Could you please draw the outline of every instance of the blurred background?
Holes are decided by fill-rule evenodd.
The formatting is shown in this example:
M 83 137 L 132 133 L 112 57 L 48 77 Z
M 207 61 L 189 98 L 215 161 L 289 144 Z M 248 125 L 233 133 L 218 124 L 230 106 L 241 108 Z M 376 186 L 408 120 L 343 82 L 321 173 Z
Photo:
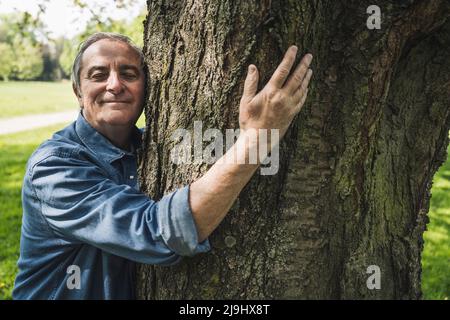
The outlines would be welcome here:
M 22 214 L 21 203 L 21 186 L 27 160 L 36 147 L 54 133 L 76 119 L 78 112 L 78 105 L 71 88 L 70 71 L 79 43 L 95 31 L 106 31 L 122 33 L 128 36 L 140 47 L 143 43 L 143 22 L 147 13 L 146 0 L 0 0 L 0 299 L 11 299 L 11 293 L 17 268 L 16 264 L 19 254 L 20 231 Z M 434 178 L 429 216 L 430 222 L 424 235 L 425 245 L 422 260 L 422 286 L 425 299 L 449 299 L 450 290 L 450 156 Z M 138 122 L 138 127 L 144 127 L 145 121 L 143 115 Z

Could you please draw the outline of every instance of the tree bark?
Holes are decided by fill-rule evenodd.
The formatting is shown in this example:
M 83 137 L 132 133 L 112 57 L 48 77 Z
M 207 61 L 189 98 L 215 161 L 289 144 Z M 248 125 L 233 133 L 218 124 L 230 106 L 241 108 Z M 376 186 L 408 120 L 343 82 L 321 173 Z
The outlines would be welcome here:
M 176 142 L 170 137 L 178 127 L 192 130 L 194 121 L 203 121 L 203 128 L 238 128 L 238 108 L 248 64 L 254 63 L 260 71 L 260 88 L 264 86 L 290 44 L 297 44 L 302 55 L 310 51 L 314 56 L 312 67 L 314 73 L 307 101 L 280 145 L 280 169 L 276 175 L 264 176 L 257 173 L 243 191 L 224 221 L 210 237 L 212 252 L 188 258 L 174 267 L 140 266 L 137 280 L 139 298 L 146 299 L 417 299 L 421 297 L 421 256 L 433 175 L 445 160 L 450 124 L 450 67 L 447 59 L 450 48 L 450 5 L 448 1 L 377 1 L 381 11 L 381 29 L 369 30 L 366 25 L 368 1 L 314 1 L 310 0 L 220 1 L 194 0 L 178 1 L 150 0 L 145 24 L 144 49 L 148 71 L 147 130 L 144 139 L 146 149 L 141 161 L 140 176 L 142 189 L 154 199 L 193 181 L 209 169 L 207 164 L 174 165 L 170 160 L 170 151 Z M 366 284 L 369 265 L 379 266 L 381 273 L 381 288 L 370 290 Z

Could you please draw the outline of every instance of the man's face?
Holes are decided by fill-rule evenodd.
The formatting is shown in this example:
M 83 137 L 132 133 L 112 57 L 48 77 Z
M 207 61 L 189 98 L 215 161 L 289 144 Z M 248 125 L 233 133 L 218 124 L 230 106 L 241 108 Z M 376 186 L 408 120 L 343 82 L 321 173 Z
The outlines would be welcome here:
M 129 46 L 123 42 L 106 39 L 102 39 L 94 43 L 87 48 L 82 57 L 80 75 L 80 92 L 75 91 L 80 104 L 83 108 L 83 116 L 96 128 L 100 128 L 110 126 L 129 126 L 134 125 L 142 112 L 144 93 L 144 76 L 139 55 Z

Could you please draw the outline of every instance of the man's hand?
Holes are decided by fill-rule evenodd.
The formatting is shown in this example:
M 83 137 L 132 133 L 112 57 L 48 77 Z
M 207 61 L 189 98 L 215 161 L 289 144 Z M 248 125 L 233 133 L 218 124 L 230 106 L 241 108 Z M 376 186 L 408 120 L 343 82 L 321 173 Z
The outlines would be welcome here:
M 313 72 L 309 68 L 312 58 L 312 54 L 306 54 L 298 65 L 293 73 L 288 77 L 295 60 L 297 50 L 297 46 L 291 46 L 287 51 L 283 59 L 266 85 L 258 94 L 256 94 L 259 77 L 257 68 L 253 65 L 249 66 L 248 73 L 244 85 L 244 91 L 240 103 L 239 121 L 241 130 L 254 129 L 280 129 L 280 139 L 285 133 L 295 115 L 300 111 L 307 97 L 308 85 Z
M 311 53 L 306 55 L 288 79 L 288 76 L 295 60 L 297 47 L 291 45 L 284 58 L 265 87 L 257 95 L 258 77 L 258 72 L 255 66 L 251 65 L 244 86 L 244 92 L 240 104 L 240 112 L 239 116 L 241 135 L 229 151 L 220 159 L 200 178 L 191 184 L 189 201 L 197 228 L 199 242 L 204 241 L 219 224 L 225 216 L 241 191 L 259 166 L 256 164 L 241 164 L 236 159 L 247 159 L 250 148 L 254 148 L 259 138 L 251 135 L 250 129 L 280 129 L 279 136 L 283 137 L 293 118 L 301 109 L 306 99 L 309 81 L 313 72 L 309 68 L 312 57 Z

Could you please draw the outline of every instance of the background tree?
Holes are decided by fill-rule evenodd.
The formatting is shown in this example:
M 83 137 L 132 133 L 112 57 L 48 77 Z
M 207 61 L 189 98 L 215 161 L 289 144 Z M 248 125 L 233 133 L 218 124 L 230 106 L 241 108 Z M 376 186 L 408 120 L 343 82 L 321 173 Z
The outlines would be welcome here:
M 156 299 L 169 298 L 384 298 L 413 299 L 420 298 L 422 235 L 426 227 L 432 177 L 445 158 L 450 124 L 450 66 L 447 61 L 450 48 L 449 1 L 377 1 L 381 11 L 381 29 L 370 30 L 365 26 L 371 1 L 238 1 L 181 1 L 149 0 L 144 37 L 144 49 L 149 70 L 147 116 L 146 150 L 141 162 L 140 174 L 143 190 L 156 199 L 168 192 L 194 180 L 209 168 L 206 164 L 175 165 L 170 162 L 170 151 L 175 143 L 170 137 L 176 128 L 192 128 L 194 120 L 203 120 L 203 126 L 224 129 L 238 127 L 238 105 L 248 64 L 253 63 L 259 67 L 261 87 L 266 83 L 289 45 L 295 43 L 303 53 L 312 52 L 314 73 L 307 102 L 281 144 L 280 171 L 274 176 L 255 176 L 244 190 L 226 218 L 210 238 L 213 249 L 210 253 L 185 260 L 175 267 L 142 266 L 139 271 L 138 290 L 141 298 Z M 379 266 L 381 273 L 381 289 L 370 290 L 366 284 L 370 265 Z
M 49 0 L 36 0 L 39 9 L 36 13 L 22 12 L 0 15 L 0 39 L 1 49 L 6 55 L 0 59 L 5 62 L 8 57 L 8 63 L 2 66 L 0 77 L 4 79 L 25 80 L 35 80 L 54 81 L 70 77 L 70 71 L 79 43 L 94 32 L 102 31 L 123 33 L 131 37 L 138 45 L 142 46 L 143 22 L 145 17 L 143 13 L 131 20 L 116 20 L 105 14 L 106 6 L 111 5 L 105 2 L 100 3 L 92 1 L 73 0 L 74 12 L 80 11 L 77 17 L 86 16 L 90 18 L 85 29 L 80 33 L 70 38 L 64 37 L 54 38 L 45 24 L 42 17 L 48 8 Z M 126 10 L 137 4 L 135 0 L 127 0 L 119 1 L 114 2 L 114 9 Z M 13 53 L 13 58 L 9 59 L 11 49 Z
M 4 81 L 8 81 L 13 69 L 14 53 L 10 45 L 6 43 L 1 43 L 0 41 L 0 76 Z
M 38 20 L 32 19 L 28 13 L 18 14 L 5 14 L 0 16 L 0 44 L 2 44 L 3 50 L 7 50 L 9 55 L 2 57 L 2 61 L 8 59 L 7 65 L 10 67 L 4 69 L 3 79 L 12 78 L 22 80 L 28 80 L 36 78 L 41 75 L 43 70 L 42 47 L 38 40 L 38 35 L 42 29 L 42 24 Z M 8 69 L 8 74 L 5 73 Z
M 58 60 L 65 77 L 70 77 L 71 69 L 77 50 L 79 44 L 94 32 L 114 32 L 124 34 L 131 38 L 138 46 L 143 47 L 143 41 L 142 37 L 143 33 L 143 23 L 145 18 L 145 14 L 143 11 L 141 14 L 129 22 L 122 20 L 114 20 L 110 18 L 106 18 L 102 20 L 100 16 L 94 16 L 89 22 L 85 30 L 78 35 L 70 39 L 63 38 L 63 39 L 58 40 L 62 47 L 61 53 L 58 58 Z
M 21 80 L 29 80 L 34 79 L 41 75 L 44 65 L 42 54 L 42 46 L 35 44 L 33 44 L 31 40 L 26 38 L 15 38 L 15 39 L 12 45 L 14 55 L 12 76 L 16 79 Z
M 75 37 L 71 39 L 61 38 L 59 41 L 62 47 L 61 53 L 59 56 L 58 61 L 63 73 L 66 78 L 70 78 L 71 71 L 72 65 L 76 55 L 77 49 L 77 45 L 78 45 L 76 36 Z

